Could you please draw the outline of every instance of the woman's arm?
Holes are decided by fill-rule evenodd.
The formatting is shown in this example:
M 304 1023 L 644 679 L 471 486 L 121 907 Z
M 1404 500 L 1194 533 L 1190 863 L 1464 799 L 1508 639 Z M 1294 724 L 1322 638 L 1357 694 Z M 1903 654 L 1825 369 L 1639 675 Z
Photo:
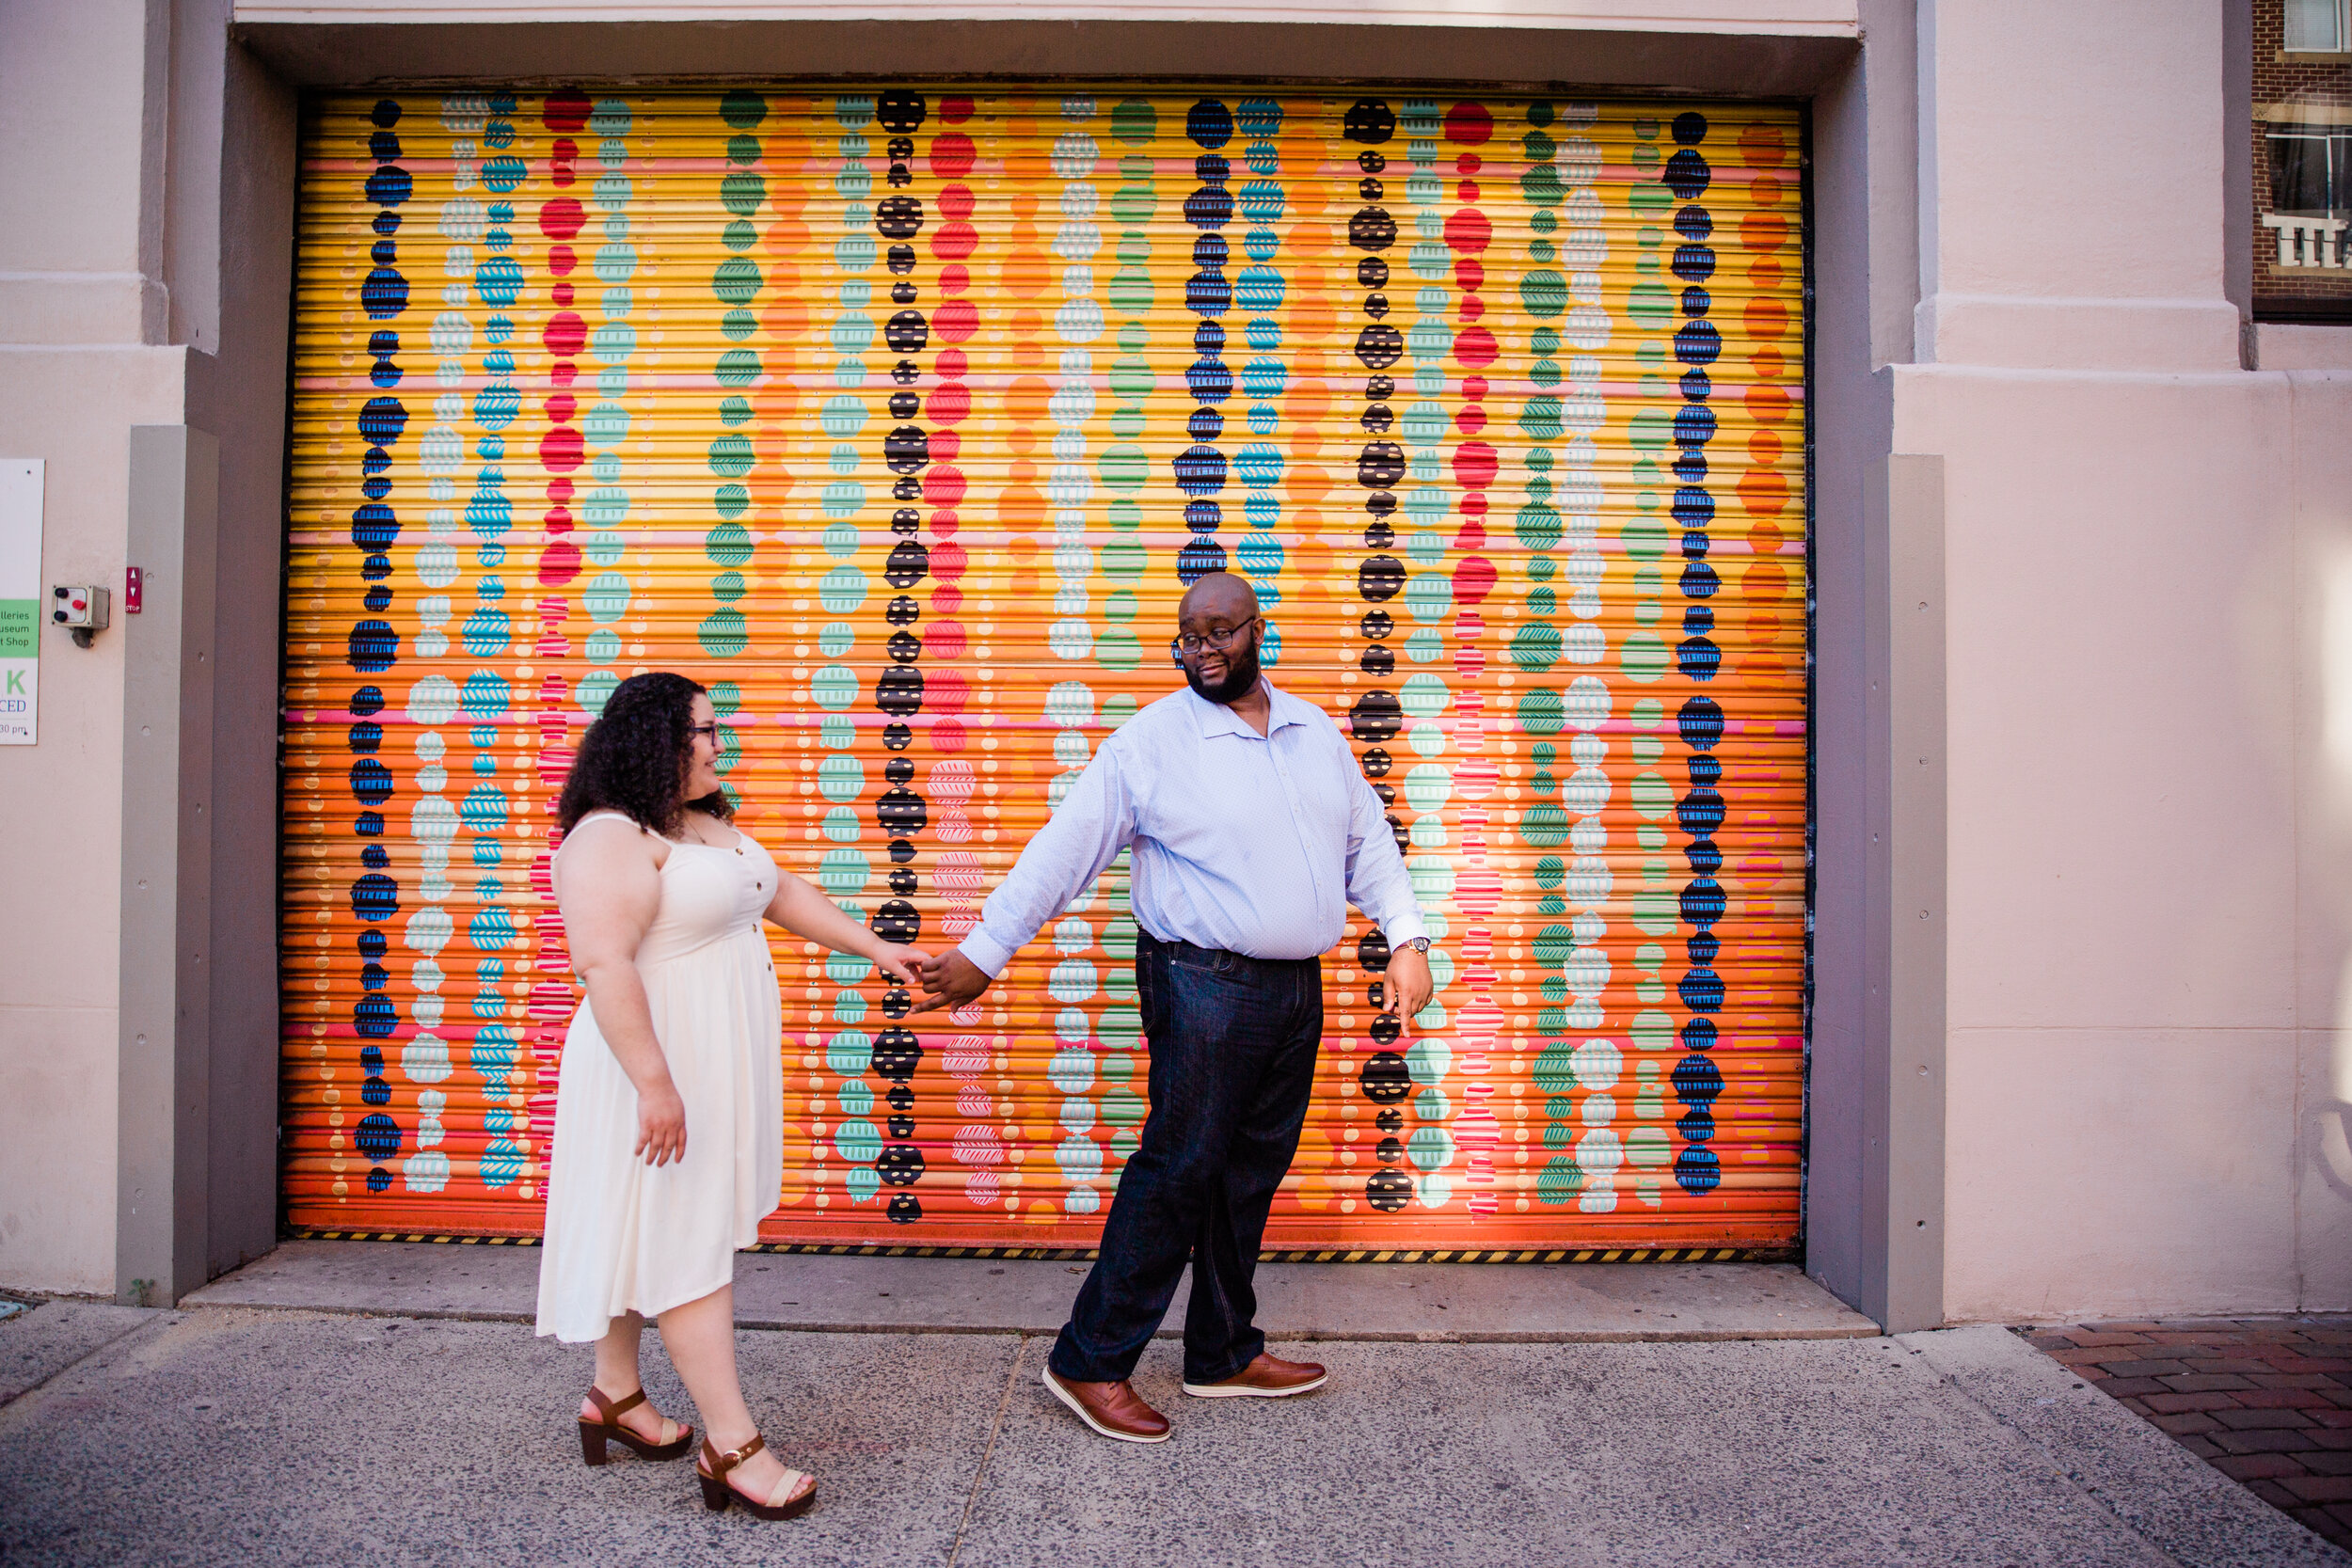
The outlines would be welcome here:
M 657 1166 L 684 1157 L 687 1134 L 683 1104 L 669 1073 L 634 957 L 660 907 L 660 867 L 650 835 L 603 826 L 567 845 L 560 873 L 559 902 L 574 969 L 583 981 L 597 1028 L 637 1091 L 639 1128 L 634 1152 Z
M 930 955 L 919 949 L 888 942 L 843 913 L 831 900 L 806 881 L 788 872 L 781 872 L 779 888 L 765 913 L 766 918 L 796 935 L 841 952 L 865 957 L 912 989 L 920 985 L 917 966 L 930 960 Z

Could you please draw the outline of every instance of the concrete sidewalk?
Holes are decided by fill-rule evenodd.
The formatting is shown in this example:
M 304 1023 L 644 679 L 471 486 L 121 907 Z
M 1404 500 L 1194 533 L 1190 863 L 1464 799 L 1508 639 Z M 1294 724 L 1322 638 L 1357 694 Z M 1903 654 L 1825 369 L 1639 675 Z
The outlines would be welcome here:
M 2010 1332 L 1982 1328 L 1887 1338 L 1422 1343 L 1331 1338 L 1312 1353 L 1334 1369 L 1328 1388 L 1298 1402 L 1191 1402 L 1179 1392 L 1176 1347 L 1154 1346 L 1136 1381 L 1178 1425 L 1165 1446 L 1119 1446 L 1087 1435 L 1036 1382 L 1048 1340 L 1023 1333 L 744 1331 L 746 1386 L 778 1452 L 820 1475 L 820 1504 L 806 1518 L 775 1526 L 702 1510 L 688 1465 L 620 1461 L 599 1472 L 580 1465 L 570 1420 L 590 1360 L 511 1323 L 218 1306 L 144 1313 L 53 1302 L 0 1325 L 0 1363 L 29 1387 L 0 1410 L 0 1559 L 11 1563 L 428 1564 L 446 1562 L 925 1564 L 927 1568 L 1212 1563 L 1481 1565 L 1783 1564 L 2345 1564 L 2349 1559 L 2246 1494 Z M 648 1384 L 664 1407 L 692 1416 L 649 1336 Z
M 1874 1336 L 1878 1328 L 1792 1266 L 1720 1264 L 1263 1264 L 1256 1273 L 1260 1325 L 1279 1338 L 1508 1342 L 1850 1338 Z M 736 1317 L 741 1327 L 843 1332 L 1056 1333 L 1089 1266 L 1043 1260 L 741 1253 L 737 1256 Z M 182 1305 L 401 1313 L 417 1317 L 529 1323 L 534 1319 L 539 1248 L 526 1246 L 295 1241 L 193 1294 Z M 1162 1335 L 1179 1336 L 1188 1291 L 1187 1273 Z

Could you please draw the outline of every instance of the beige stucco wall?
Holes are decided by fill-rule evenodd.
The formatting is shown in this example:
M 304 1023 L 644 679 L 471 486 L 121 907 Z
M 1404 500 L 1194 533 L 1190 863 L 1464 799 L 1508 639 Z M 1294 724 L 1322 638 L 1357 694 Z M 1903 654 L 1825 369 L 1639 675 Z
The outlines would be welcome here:
M 2313 588 L 2318 560 L 2352 546 L 2340 498 L 2352 492 L 2352 373 L 2242 370 L 2237 311 L 2224 296 L 2220 8 L 2200 0 L 2058 6 L 2005 3 L 1931 7 L 1923 79 L 1925 225 L 1918 360 L 1895 372 L 1895 449 L 1946 456 L 1949 768 L 1947 1312 L 1961 1322 L 2298 1309 L 2352 1306 L 2352 1161 L 2344 1156 L 2339 1023 L 2352 983 L 2352 771 L 2332 781 L 2312 746 L 2330 613 L 2352 618 L 2352 590 L 2333 611 Z M 2279 341 L 2279 357 L 2328 363 L 2347 333 Z
M 151 8 L 121 0 L 0 7 L 0 452 L 46 459 L 43 573 L 48 581 L 121 585 L 130 425 L 182 419 L 185 353 L 150 340 L 162 322 L 158 207 L 150 198 L 164 151 L 160 121 L 149 110 Z M 87 652 L 56 629 L 43 635 L 40 745 L 0 749 L 0 1281 L 56 1290 L 109 1293 L 114 1290 L 122 668 L 120 637 L 103 636 Z

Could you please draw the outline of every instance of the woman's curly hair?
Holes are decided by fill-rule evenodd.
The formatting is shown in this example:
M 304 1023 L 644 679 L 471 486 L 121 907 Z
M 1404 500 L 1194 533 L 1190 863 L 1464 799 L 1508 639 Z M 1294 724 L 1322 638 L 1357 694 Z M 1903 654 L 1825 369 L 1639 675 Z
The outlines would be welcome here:
M 691 754 L 692 699 L 707 689 L 681 674 L 659 671 L 634 676 L 615 687 L 581 741 L 570 768 L 559 803 L 560 829 L 568 833 L 583 816 L 596 810 L 618 810 L 655 832 L 674 837 L 685 812 L 691 810 L 731 821 L 734 806 L 723 791 L 690 800 L 683 796 Z

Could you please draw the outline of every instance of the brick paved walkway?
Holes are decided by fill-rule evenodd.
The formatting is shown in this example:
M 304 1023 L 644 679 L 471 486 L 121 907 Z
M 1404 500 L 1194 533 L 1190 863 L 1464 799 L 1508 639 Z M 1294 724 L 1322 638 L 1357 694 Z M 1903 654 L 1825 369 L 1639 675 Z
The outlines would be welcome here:
M 2028 1340 L 2269 1502 L 2330 1541 L 2352 1549 L 2352 1317 L 2307 1317 L 2291 1319 L 2104 1323 L 2028 1329 Z

